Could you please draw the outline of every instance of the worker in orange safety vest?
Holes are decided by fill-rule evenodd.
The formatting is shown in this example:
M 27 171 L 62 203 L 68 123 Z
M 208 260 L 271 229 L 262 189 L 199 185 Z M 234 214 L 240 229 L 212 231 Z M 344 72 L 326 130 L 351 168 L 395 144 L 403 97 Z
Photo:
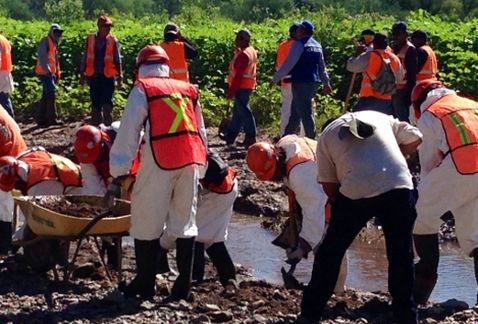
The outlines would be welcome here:
M 408 39 L 408 32 L 406 23 L 402 21 L 398 21 L 392 25 L 392 36 L 393 42 L 392 46 L 393 52 L 400 60 L 405 72 L 405 78 L 397 84 L 397 92 L 392 96 L 393 112 L 394 117 L 402 121 L 409 121 L 409 116 L 410 98 L 412 90 L 416 83 L 417 67 L 417 52 L 415 47 Z
M 411 38 L 411 43 L 415 46 L 417 53 L 417 73 L 416 77 L 417 81 L 429 79 L 437 80 L 438 68 L 437 59 L 435 53 L 432 48 L 427 44 L 428 36 L 426 32 L 422 30 L 418 29 L 412 33 Z
M 348 59 L 347 66 L 347 70 L 357 73 L 362 73 L 363 76 L 358 100 L 352 108 L 352 111 L 373 110 L 391 115 L 393 114 L 392 98 L 391 94 L 380 93 L 378 89 L 374 88 L 373 82 L 384 67 L 384 62 L 388 62 L 395 77 L 395 84 L 398 85 L 403 79 L 404 71 L 398 57 L 391 52 L 388 48 L 388 43 L 387 36 L 382 33 L 376 33 L 373 42 L 373 50 L 367 50 L 367 47 L 361 45 L 357 47 L 356 55 Z
M 45 127 L 52 125 L 62 124 L 61 120 L 57 119 L 56 104 L 56 85 L 59 81 L 61 76 L 60 65 L 58 53 L 58 46 L 64 30 L 57 24 L 52 24 L 47 36 L 41 39 L 37 49 L 37 54 L 38 54 L 35 72 L 39 77 L 43 88 L 42 93 L 42 97 L 39 103 L 39 107 L 36 120 L 39 127 Z
M 264 181 L 273 180 L 283 180 L 289 191 L 290 208 L 294 205 L 300 206 L 302 217 L 302 223 L 297 246 L 286 250 L 288 263 L 293 264 L 297 263 L 303 258 L 307 257 L 308 253 L 317 249 L 326 229 L 326 213 L 327 197 L 320 184 L 316 181 L 318 169 L 316 157 L 317 141 L 295 135 L 285 135 L 274 145 L 263 142 L 259 142 L 249 147 L 246 158 L 249 169 L 254 172 L 257 178 Z M 343 292 L 347 269 L 346 257 L 344 257 L 339 278 L 335 287 L 335 293 Z
M 198 56 L 198 51 L 191 41 L 182 35 L 177 24 L 170 22 L 166 24 L 164 31 L 164 40 L 160 45 L 167 53 L 170 59 L 170 78 L 176 79 L 190 83 L 188 67 L 188 60 L 192 60 Z
M 415 280 L 414 297 L 416 302 L 422 304 L 426 303 L 434 287 L 438 277 L 439 249 L 438 231 L 443 222 L 442 216 L 451 211 L 455 221 L 455 230 L 461 249 L 474 260 L 476 282 L 478 283 L 478 220 L 476 216 L 478 212 L 478 123 L 477 118 L 478 102 L 457 95 L 456 91 L 446 88 L 439 80 L 427 79 L 418 82 L 413 91 L 411 100 L 418 119 L 417 126 L 423 134 L 423 142 L 419 148 L 419 157 L 421 166 L 420 181 L 418 185 L 417 216 L 413 232 L 415 246 L 419 261 L 415 267 Z
M 155 45 L 147 45 L 137 55 L 138 78 L 130 93 L 116 138 L 110 153 L 110 171 L 114 179 L 107 191 L 114 192 L 116 186 L 121 185 L 122 180 L 129 171 L 131 162 L 138 148 L 142 129 L 145 128 L 145 141 L 140 165 L 131 199 L 131 227 L 129 232 L 134 239 L 137 271 L 136 277 L 127 285 L 122 284 L 121 289 L 125 297 L 152 298 L 155 294 L 155 284 L 159 246 L 159 239 L 166 227 L 168 233 L 176 238 L 176 261 L 179 274 L 172 288 L 168 301 L 184 299 L 189 297 L 193 256 L 194 241 L 197 234 L 196 217 L 198 181 L 203 176 L 207 159 L 206 148 L 207 141 L 203 119 L 198 100 L 198 91 L 196 87 L 183 81 L 169 78 L 169 65 L 170 59 L 162 47 Z
M 12 73 L 13 66 L 12 64 L 11 47 L 10 43 L 6 37 L 2 34 L 0 34 L 0 104 L 13 118 L 14 114 L 10 94 L 14 88 Z
M 240 30 L 236 31 L 235 46 L 236 46 L 234 56 L 232 60 L 229 64 L 228 89 L 226 97 L 230 99 L 234 98 L 234 103 L 231 120 L 228 126 L 226 137 L 226 144 L 230 145 L 234 143 L 238 134 L 242 127 L 245 133 L 245 138 L 242 144 L 247 147 L 256 142 L 256 123 L 249 104 L 250 96 L 256 86 L 257 52 L 250 44 L 252 33 L 245 28 Z
M 12 117 L 4 109 L 0 109 L 0 157 L 7 156 L 16 156 L 27 149 L 25 142 L 20 132 L 20 128 Z M 12 226 L 14 203 L 11 193 L 0 190 L 0 255 L 8 253 L 11 248 Z
M 90 33 L 87 37 L 80 68 L 80 84 L 88 83 L 90 88 L 90 97 L 92 102 L 91 119 L 91 124 L 95 126 L 103 123 L 108 127 L 113 121 L 112 110 L 113 112 L 113 98 L 115 87 L 115 79 L 118 88 L 122 88 L 123 78 L 122 64 L 118 39 L 109 33 L 113 24 L 110 18 L 106 16 L 100 16 L 97 21 L 98 31 L 95 33 Z

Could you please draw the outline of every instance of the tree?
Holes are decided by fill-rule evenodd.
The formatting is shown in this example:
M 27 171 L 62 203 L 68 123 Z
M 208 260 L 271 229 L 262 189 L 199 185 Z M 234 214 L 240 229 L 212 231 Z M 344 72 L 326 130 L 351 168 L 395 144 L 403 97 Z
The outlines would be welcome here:
M 44 9 L 46 17 L 51 21 L 66 22 L 82 19 L 84 15 L 83 4 L 81 0 L 46 0 L 44 5 Z

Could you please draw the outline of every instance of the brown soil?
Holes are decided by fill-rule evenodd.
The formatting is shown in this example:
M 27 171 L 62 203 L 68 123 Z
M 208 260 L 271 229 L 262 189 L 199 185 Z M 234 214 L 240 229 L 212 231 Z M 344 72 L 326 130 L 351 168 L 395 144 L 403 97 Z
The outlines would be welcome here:
M 216 322 L 239 323 L 292 323 L 297 317 L 302 292 L 295 290 L 287 290 L 281 286 L 252 279 L 245 268 L 238 267 L 240 288 L 235 296 L 226 296 L 215 277 L 215 271 L 207 263 L 206 280 L 202 283 L 193 285 L 191 300 L 165 304 L 161 301 L 167 295 L 176 275 L 172 273 L 157 277 L 158 292 L 153 301 L 126 300 L 115 290 L 116 282 L 110 282 L 98 260 L 91 239 L 83 245 L 76 263 L 76 269 L 68 282 L 55 282 L 52 270 L 45 274 L 34 273 L 26 264 L 21 250 L 15 255 L 0 258 L 0 322 L 5 323 L 144 323 L 207 323 Z M 235 205 L 236 211 L 253 215 L 276 216 L 284 212 L 286 207 L 286 201 L 281 184 L 259 182 L 248 171 L 244 163 L 245 150 L 241 147 L 227 148 L 221 145 L 211 129 L 210 145 L 238 169 L 241 188 L 241 195 Z M 349 288 L 344 295 L 333 297 L 328 304 L 323 323 L 386 323 L 391 321 L 389 294 L 378 292 L 362 292 Z M 466 309 L 465 305 L 457 302 L 449 302 L 445 304 L 430 304 L 419 310 L 421 323 L 472 323 L 478 321 L 478 308 Z M 75 125 L 37 129 L 31 125 L 21 125 L 29 144 L 42 145 L 55 153 L 71 155 L 69 143 Z M 123 279 L 130 280 L 134 275 L 134 252 L 130 245 L 124 247 L 123 270 Z
M 93 218 L 105 212 L 109 211 L 103 207 L 97 206 L 82 202 L 83 203 L 75 203 L 68 200 L 63 197 L 59 196 L 46 196 L 42 197 L 40 196 L 35 198 L 33 202 L 45 208 L 58 213 L 65 215 L 83 218 Z

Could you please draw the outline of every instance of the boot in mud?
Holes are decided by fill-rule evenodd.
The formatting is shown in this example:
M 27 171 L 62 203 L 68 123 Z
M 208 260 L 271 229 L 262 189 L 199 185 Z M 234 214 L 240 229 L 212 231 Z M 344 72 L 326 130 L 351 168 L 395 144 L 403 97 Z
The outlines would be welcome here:
M 196 242 L 195 241 L 193 268 L 192 279 L 198 283 L 199 283 L 203 282 L 204 278 L 205 259 L 204 254 L 204 243 Z
M 192 271 L 194 252 L 194 243 L 195 237 L 190 238 L 178 238 L 176 241 L 176 259 L 177 267 L 179 274 L 175 281 L 170 294 L 163 302 L 171 302 L 189 298 L 190 292 L 191 283 L 192 275 Z
M 224 297 L 232 297 L 237 293 L 238 287 L 236 280 L 236 272 L 235 267 L 224 243 L 225 242 L 217 242 L 212 245 L 206 250 L 212 262 L 216 268 L 219 276 L 220 282 L 224 288 L 224 292 L 223 293 Z
M 11 251 L 12 245 L 11 246 L 12 240 L 12 224 L 13 223 L 9 222 L 0 221 L 0 255 L 6 255 Z
M 418 304 L 426 304 L 435 286 L 437 279 L 437 273 L 439 257 L 438 234 L 432 234 L 430 235 L 413 235 L 415 247 L 417 254 L 420 259 L 418 263 L 415 266 L 415 280 L 413 292 L 414 301 Z
M 136 277 L 127 285 L 121 284 L 119 289 L 126 298 L 133 298 L 138 296 L 143 299 L 150 299 L 154 297 L 155 293 L 155 285 L 157 261 L 158 255 L 159 243 L 158 239 L 147 241 L 149 240 L 139 240 L 135 239 L 135 250 L 137 273 Z
M 171 272 L 169 265 L 167 251 L 168 253 L 168 250 L 161 247 L 160 248 L 158 256 L 157 273 L 158 274 L 162 274 L 166 273 Z

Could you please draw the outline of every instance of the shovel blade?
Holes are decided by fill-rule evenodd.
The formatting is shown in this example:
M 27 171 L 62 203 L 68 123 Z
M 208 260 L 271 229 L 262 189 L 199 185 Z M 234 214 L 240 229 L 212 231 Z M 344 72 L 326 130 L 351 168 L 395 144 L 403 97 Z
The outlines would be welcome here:
M 287 289 L 295 289 L 302 290 L 303 288 L 303 284 L 298 281 L 293 275 L 289 270 L 289 272 L 284 269 L 284 267 L 281 267 L 281 271 L 284 284 L 284 287 Z

